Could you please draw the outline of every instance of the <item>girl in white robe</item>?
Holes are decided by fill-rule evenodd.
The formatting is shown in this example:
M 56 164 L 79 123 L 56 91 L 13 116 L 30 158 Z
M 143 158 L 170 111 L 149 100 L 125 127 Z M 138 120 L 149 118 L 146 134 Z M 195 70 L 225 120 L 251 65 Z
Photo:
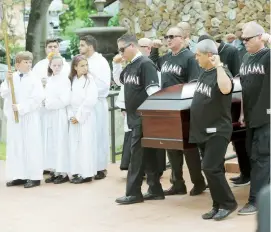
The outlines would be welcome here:
M 69 171 L 69 161 L 68 138 L 68 132 L 67 107 L 70 103 L 71 85 L 70 80 L 65 76 L 61 72 L 63 68 L 63 58 L 59 55 L 55 55 L 50 58 L 48 70 L 48 75 L 47 82 L 45 88 L 45 97 L 44 106 L 45 110 L 44 115 L 44 122 L 43 141 L 45 157 L 44 168 L 46 170 L 54 170 L 53 174 L 45 180 L 46 183 L 50 183 L 59 184 L 69 181 L 69 178 L 67 174 Z
M 32 53 L 28 52 L 21 52 L 16 55 L 15 62 L 15 66 L 18 71 L 14 73 L 8 73 L 8 78 L 12 78 L 13 80 L 16 104 L 12 104 L 12 98 L 9 81 L 5 80 L 1 85 L 1 95 L 4 99 L 4 113 L 7 118 L 7 130 L 6 159 L 6 167 L 7 179 L 10 181 L 5 184 L 9 187 L 19 185 L 24 185 L 25 188 L 32 188 L 40 185 L 40 182 L 43 178 L 43 155 L 41 133 L 41 129 L 39 109 L 44 98 L 44 91 L 41 82 L 30 72 L 33 58 Z M 19 122 L 15 122 L 14 111 L 18 111 Z
M 70 169 L 73 178 L 70 183 L 78 184 L 92 181 L 92 177 L 96 176 L 97 170 L 97 151 L 98 151 L 96 135 L 97 133 L 96 128 L 96 121 L 95 106 L 98 100 L 98 90 L 92 76 L 88 74 L 88 63 L 84 56 L 78 55 L 73 58 L 70 77 L 72 86 L 70 106 L 68 108 L 68 117 L 70 121 L 69 130 Z

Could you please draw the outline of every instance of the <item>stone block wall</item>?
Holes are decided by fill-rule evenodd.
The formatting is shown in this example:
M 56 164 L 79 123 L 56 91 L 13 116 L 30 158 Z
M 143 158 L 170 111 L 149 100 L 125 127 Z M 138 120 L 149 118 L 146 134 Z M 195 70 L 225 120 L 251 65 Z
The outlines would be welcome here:
M 192 28 L 192 35 L 197 36 L 204 34 L 206 32 L 212 35 L 219 35 L 223 36 L 229 33 L 234 33 L 236 23 L 245 22 L 254 20 L 258 22 L 268 31 L 270 31 L 270 1 L 264 0 L 182 0 L 120 0 L 120 24 L 128 28 L 129 32 L 134 33 L 139 37 L 159 38 L 161 39 L 170 26 L 175 26 L 178 22 L 183 21 L 189 22 Z

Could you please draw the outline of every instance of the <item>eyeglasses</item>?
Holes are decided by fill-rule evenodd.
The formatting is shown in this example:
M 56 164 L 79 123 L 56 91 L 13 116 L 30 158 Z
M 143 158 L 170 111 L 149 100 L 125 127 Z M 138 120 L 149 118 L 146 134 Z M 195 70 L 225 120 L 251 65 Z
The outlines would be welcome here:
M 118 49 L 118 50 L 120 53 L 124 53 L 125 49 L 129 47 L 131 44 L 132 43 L 129 44 L 124 47 Z
M 175 35 L 166 35 L 165 34 L 164 39 L 168 40 L 166 39 L 171 39 L 172 40 L 177 37 L 181 37 L 183 36 Z
M 260 35 L 255 35 L 255 36 L 243 38 L 242 39 L 243 42 L 247 42 L 253 38 L 257 37 L 258 36 Z
M 148 48 L 150 46 L 139 46 L 142 48 Z

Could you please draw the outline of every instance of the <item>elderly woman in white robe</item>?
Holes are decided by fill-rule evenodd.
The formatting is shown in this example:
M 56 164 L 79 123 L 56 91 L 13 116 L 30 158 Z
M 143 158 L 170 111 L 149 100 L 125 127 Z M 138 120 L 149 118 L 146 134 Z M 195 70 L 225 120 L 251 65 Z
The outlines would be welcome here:
M 98 101 L 98 91 L 94 79 L 88 72 L 88 64 L 87 60 L 84 56 L 78 55 L 73 58 L 70 78 L 72 87 L 70 104 L 68 108 L 68 117 L 70 121 L 69 133 L 70 167 L 70 171 L 73 177 L 70 183 L 79 184 L 92 181 L 92 179 L 97 173 L 97 155 L 98 151 L 97 140 L 96 120 L 95 107 Z

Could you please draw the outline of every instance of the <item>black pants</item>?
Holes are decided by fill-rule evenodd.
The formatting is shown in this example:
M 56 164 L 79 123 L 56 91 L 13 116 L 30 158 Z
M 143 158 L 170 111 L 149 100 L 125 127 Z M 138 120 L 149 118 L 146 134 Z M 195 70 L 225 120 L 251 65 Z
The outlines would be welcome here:
M 237 141 L 233 141 L 232 143 L 236 153 L 240 170 L 241 174 L 242 175 L 246 178 L 250 179 L 250 172 L 251 170 L 249 157 L 246 150 L 246 141 L 244 140 L 239 140 Z
M 256 198 L 260 191 L 265 185 L 269 184 L 270 176 L 270 123 L 258 128 L 248 128 L 246 136 L 247 146 L 247 151 L 250 158 L 251 170 L 251 175 L 250 191 L 249 202 L 252 204 L 256 204 Z
M 200 150 L 203 157 L 202 162 L 202 168 L 205 174 L 209 187 L 211 195 L 213 202 L 213 207 L 215 208 L 228 209 L 232 209 L 236 206 L 236 202 L 233 194 L 229 186 L 225 176 L 224 167 L 224 160 L 227 149 L 228 143 L 229 143 L 227 139 L 221 136 L 213 136 L 206 142 L 202 144 L 197 144 Z
M 142 195 L 141 191 L 141 187 L 143 179 L 144 171 L 145 170 L 147 177 L 147 182 L 149 186 L 149 192 L 157 194 L 163 194 L 163 190 L 160 182 L 160 178 L 158 168 L 158 161 L 156 155 L 156 153 L 152 152 L 148 153 L 144 152 L 141 143 L 142 133 L 142 129 L 141 125 L 140 125 L 132 129 L 131 144 L 131 156 L 130 161 L 127 178 L 126 191 L 126 196 L 140 196 Z
M 130 131 L 126 132 L 125 132 L 123 145 L 121 162 L 120 165 L 120 169 L 123 170 L 128 170 L 129 164 L 130 164 L 131 152 L 131 144 L 132 132 Z M 166 170 L 166 158 L 165 151 L 164 149 L 148 148 L 143 148 L 143 149 L 147 156 L 150 153 L 155 153 L 157 159 L 158 165 L 158 169 L 159 173 L 164 173 L 162 172 Z
M 198 149 L 195 148 L 184 152 L 180 150 L 167 150 L 168 156 L 169 161 L 171 165 L 171 176 L 170 181 L 176 189 L 180 188 L 184 183 L 185 182 L 183 178 L 183 172 L 184 154 L 189 171 L 191 180 L 194 185 L 199 186 L 205 185 L 204 177 L 203 176 L 201 172 L 201 162 L 199 153 Z
M 131 144 L 132 132 L 130 131 L 126 132 L 125 131 L 124 138 L 122 152 L 121 162 L 120 165 L 120 169 L 123 170 L 128 170 L 129 164 L 130 164 L 131 152 Z

